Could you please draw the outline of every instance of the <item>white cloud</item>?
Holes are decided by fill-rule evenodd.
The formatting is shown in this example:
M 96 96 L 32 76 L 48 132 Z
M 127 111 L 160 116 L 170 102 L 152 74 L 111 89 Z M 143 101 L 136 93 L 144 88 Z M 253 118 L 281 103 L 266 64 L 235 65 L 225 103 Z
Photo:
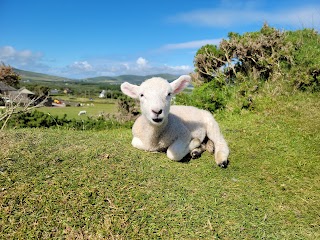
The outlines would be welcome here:
M 101 62 L 103 61 L 97 61 L 100 63 L 96 65 L 92 64 L 93 70 L 92 72 L 83 72 L 83 74 L 87 74 L 91 73 L 90 77 L 99 76 L 113 76 L 130 74 L 139 75 L 149 75 L 161 73 L 169 73 L 178 75 L 185 74 L 189 73 L 193 71 L 193 67 L 186 65 L 172 65 L 155 63 L 149 62 L 146 58 L 140 57 L 138 59 L 130 61 L 123 62 L 119 61 L 105 61 L 102 65 Z
M 136 65 L 137 63 L 138 67 L 143 68 L 147 66 L 148 61 L 145 59 L 141 57 L 139 57 L 136 62 Z
M 6 63 L 7 64 L 14 64 L 18 66 L 35 65 L 42 59 L 43 55 L 43 54 L 39 52 L 35 53 L 30 50 L 24 50 L 20 51 L 11 46 L 2 46 L 4 47 L 0 47 L 0 60 Z
M 203 46 L 207 44 L 219 45 L 222 39 L 220 38 L 218 39 L 213 39 L 201 40 L 185 42 L 181 43 L 171 44 L 164 45 L 162 49 L 168 50 L 183 49 L 198 49 Z
M 96 76 L 96 72 L 99 71 L 87 61 L 76 61 L 71 64 L 66 66 L 66 67 L 55 68 L 57 75 L 66 77 L 75 78 L 81 78 L 92 77 Z
M 125 67 L 126 70 L 129 70 L 130 68 L 129 64 L 127 63 L 122 63 L 122 66 Z
M 184 73 L 193 71 L 193 68 L 188 65 L 183 65 L 179 66 L 167 66 L 168 68 L 179 72 L 179 71 L 184 72 Z
M 242 26 L 254 23 L 260 23 L 267 22 L 271 24 L 288 26 L 301 28 L 304 27 L 319 28 L 320 22 L 320 5 L 315 5 L 313 6 L 307 6 L 296 8 L 288 8 L 284 11 L 278 11 L 270 12 L 252 7 L 245 7 L 241 6 L 230 8 L 202 9 L 178 14 L 169 18 L 170 21 L 174 22 L 200 26 L 219 27 Z
M 171 21 L 180 23 L 184 23 L 192 25 L 200 26 L 219 27 L 223 27 L 230 26 L 234 24 L 244 24 L 249 21 L 249 17 L 251 21 L 255 21 L 260 18 L 260 14 L 256 12 L 250 16 L 249 16 L 248 12 L 243 11 L 239 12 L 235 10 L 219 9 L 207 9 L 203 10 L 197 10 L 178 14 L 170 18 Z
M 93 67 L 86 61 L 76 61 L 68 67 L 71 69 L 73 69 L 83 71 L 89 71 L 93 70 Z
M 178 75 L 187 74 L 188 74 L 194 71 L 194 68 L 193 67 L 188 65 L 172 66 L 165 65 L 162 72 L 165 73 L 169 73 Z
M 5 47 L 1 47 L 0 50 L 0 58 L 3 59 L 9 59 L 13 57 L 14 57 L 16 52 L 14 48 L 10 46 L 3 46 Z
M 268 22 L 275 24 L 289 25 L 301 28 L 303 27 L 314 28 L 318 28 L 319 30 L 320 24 L 320 5 L 317 6 L 300 8 L 298 9 L 289 9 L 284 12 L 280 12 L 268 15 Z

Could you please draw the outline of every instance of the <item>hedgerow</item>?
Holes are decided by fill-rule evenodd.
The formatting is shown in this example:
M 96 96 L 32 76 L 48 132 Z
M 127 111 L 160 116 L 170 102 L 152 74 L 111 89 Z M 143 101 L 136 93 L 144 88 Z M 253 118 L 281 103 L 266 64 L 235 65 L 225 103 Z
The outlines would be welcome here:
M 101 130 L 119 128 L 129 128 L 132 126 L 132 122 L 130 121 L 122 123 L 114 119 L 106 119 L 102 117 L 96 118 L 88 118 L 84 120 L 68 119 L 66 113 L 63 117 L 54 116 L 35 110 L 36 111 L 24 112 L 12 116 L 6 124 L 6 128 L 60 128 L 78 130 Z M 3 121 L 0 121 L 0 129 L 4 123 Z

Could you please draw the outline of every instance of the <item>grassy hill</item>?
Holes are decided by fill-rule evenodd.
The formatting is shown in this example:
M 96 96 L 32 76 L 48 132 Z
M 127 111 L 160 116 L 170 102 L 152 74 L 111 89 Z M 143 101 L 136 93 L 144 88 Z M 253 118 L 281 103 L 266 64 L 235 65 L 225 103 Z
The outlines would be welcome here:
M 28 71 L 17 69 L 15 67 L 14 71 L 20 75 L 23 82 L 24 81 L 33 81 L 37 82 L 41 81 L 48 82 L 66 82 L 75 81 L 72 79 L 61 77 L 45 74 Z
M 131 131 L 127 129 L 96 131 L 79 131 L 52 129 L 16 129 L 0 131 L 0 239 L 201 239 L 320 239 L 319 219 L 320 205 L 320 150 L 320 104 L 318 94 L 298 93 L 292 96 L 263 97 L 257 100 L 255 112 L 242 110 L 240 114 L 229 112 L 219 112 L 215 115 L 231 148 L 230 165 L 226 170 L 216 167 L 212 156 L 206 153 L 199 159 L 186 163 L 171 162 L 165 154 L 144 152 L 133 148 L 131 144 Z

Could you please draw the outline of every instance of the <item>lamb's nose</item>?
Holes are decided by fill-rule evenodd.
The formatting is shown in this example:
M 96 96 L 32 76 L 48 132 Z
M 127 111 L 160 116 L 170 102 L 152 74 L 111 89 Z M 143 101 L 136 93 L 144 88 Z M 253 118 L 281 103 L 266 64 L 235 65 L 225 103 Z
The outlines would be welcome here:
M 162 109 L 161 109 L 158 111 L 152 110 L 152 112 L 158 115 L 160 115 L 162 113 Z

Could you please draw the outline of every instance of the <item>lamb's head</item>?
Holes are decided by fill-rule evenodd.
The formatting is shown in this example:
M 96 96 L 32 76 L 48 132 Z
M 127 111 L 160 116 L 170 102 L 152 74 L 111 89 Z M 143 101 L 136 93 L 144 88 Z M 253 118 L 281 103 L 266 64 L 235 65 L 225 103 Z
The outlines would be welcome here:
M 140 105 L 142 113 L 152 124 L 156 125 L 160 125 L 164 123 L 169 113 L 170 107 L 170 102 L 173 96 L 178 93 L 182 91 L 191 81 L 191 77 L 187 75 L 183 75 L 171 83 L 166 80 L 162 78 L 156 77 L 149 79 L 145 81 L 139 86 L 126 82 L 121 85 L 122 92 L 130 97 L 135 98 L 140 100 Z

